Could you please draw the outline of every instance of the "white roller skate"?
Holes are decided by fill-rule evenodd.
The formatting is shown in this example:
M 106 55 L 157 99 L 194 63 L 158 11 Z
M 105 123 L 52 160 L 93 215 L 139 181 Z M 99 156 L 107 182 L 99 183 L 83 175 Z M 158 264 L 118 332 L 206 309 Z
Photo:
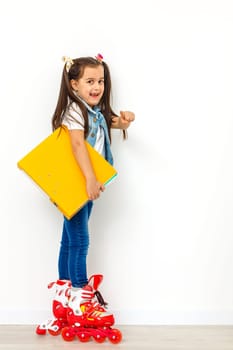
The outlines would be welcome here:
M 58 335 L 65 326 L 67 326 L 67 316 L 68 300 L 70 293 L 71 283 L 67 280 L 58 280 L 55 282 L 51 282 L 48 286 L 49 289 L 55 287 L 55 295 L 52 304 L 52 308 L 53 318 L 49 319 L 37 326 L 36 331 L 37 335 L 43 335 L 47 333 L 47 332 L 52 335 Z

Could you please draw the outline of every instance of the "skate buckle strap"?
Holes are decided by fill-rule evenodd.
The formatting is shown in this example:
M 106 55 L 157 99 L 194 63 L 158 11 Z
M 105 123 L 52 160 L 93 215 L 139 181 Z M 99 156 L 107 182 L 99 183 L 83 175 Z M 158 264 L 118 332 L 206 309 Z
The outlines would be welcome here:
M 82 291 L 81 296 L 84 299 L 91 300 L 94 296 L 93 290 L 91 286 L 87 285 L 84 287 L 83 287 L 81 291 Z
M 100 305 L 105 307 L 106 309 L 108 304 L 106 301 L 105 301 L 101 293 L 100 293 L 97 289 L 94 293 Z

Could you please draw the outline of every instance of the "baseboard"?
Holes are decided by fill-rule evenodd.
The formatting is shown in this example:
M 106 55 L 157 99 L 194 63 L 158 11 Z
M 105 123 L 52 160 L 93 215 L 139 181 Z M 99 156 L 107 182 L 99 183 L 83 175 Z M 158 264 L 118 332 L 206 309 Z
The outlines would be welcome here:
M 233 325 L 233 311 L 219 311 L 213 312 L 195 311 L 189 312 L 183 311 L 179 312 L 150 310 L 115 310 L 113 313 L 117 324 L 126 325 Z M 0 324 L 37 324 L 52 317 L 51 310 L 18 310 L 0 310 Z

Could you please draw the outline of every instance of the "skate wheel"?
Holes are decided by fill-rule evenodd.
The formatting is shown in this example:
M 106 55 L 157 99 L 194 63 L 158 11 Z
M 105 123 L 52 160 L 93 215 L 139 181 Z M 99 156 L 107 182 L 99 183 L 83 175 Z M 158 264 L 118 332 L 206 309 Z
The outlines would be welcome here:
M 44 328 L 39 327 L 41 326 L 37 326 L 36 330 L 36 334 L 41 335 L 45 335 L 46 333 L 46 329 Z
M 54 330 L 50 329 L 48 329 L 48 333 L 53 336 L 57 336 L 58 335 L 61 333 L 61 329 Z
M 65 327 L 64 329 L 63 327 L 61 334 L 62 332 L 62 336 L 65 341 L 73 341 L 75 337 L 71 332 L 70 329 L 70 327 Z
M 110 335 L 108 336 L 108 340 L 109 339 L 111 343 L 115 344 L 119 343 L 122 339 L 122 333 L 117 329 L 112 329 Z
M 98 333 L 94 335 L 93 336 L 94 340 L 98 343 L 103 343 L 105 340 L 106 338 L 107 337 L 99 333 Z
M 81 331 L 77 336 L 81 343 L 82 342 L 88 342 L 90 339 L 90 334 L 84 331 Z

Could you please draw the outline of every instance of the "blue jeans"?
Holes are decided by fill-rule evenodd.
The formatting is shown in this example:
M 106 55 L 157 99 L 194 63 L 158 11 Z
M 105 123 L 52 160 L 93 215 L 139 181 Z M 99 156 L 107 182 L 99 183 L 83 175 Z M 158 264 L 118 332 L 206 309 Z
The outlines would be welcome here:
M 64 218 L 63 230 L 62 234 L 61 245 L 59 255 L 58 263 L 59 279 L 64 279 L 71 280 L 72 287 L 82 287 L 86 285 L 88 281 L 87 277 L 87 273 L 86 260 L 88 251 L 89 241 L 88 221 L 92 210 L 93 202 L 89 201 L 86 205 L 79 210 L 70 220 Z

